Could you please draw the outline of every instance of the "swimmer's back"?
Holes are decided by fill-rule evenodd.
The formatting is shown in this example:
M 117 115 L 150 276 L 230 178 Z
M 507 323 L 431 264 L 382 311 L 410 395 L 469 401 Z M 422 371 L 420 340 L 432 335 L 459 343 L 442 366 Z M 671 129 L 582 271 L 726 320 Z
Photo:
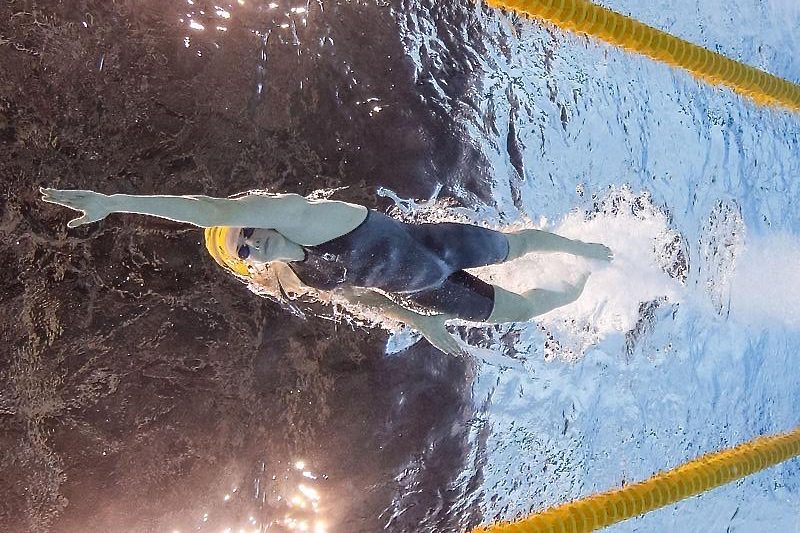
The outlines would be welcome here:
M 504 260 L 508 252 L 508 241 L 501 233 L 476 226 L 455 223 L 413 224 L 405 223 L 369 209 L 366 219 L 351 232 L 319 245 L 305 247 L 307 257 L 304 261 L 288 263 L 304 283 L 327 291 L 338 286 L 370 287 L 398 293 L 412 293 L 441 286 L 450 275 L 462 269 L 492 264 Z

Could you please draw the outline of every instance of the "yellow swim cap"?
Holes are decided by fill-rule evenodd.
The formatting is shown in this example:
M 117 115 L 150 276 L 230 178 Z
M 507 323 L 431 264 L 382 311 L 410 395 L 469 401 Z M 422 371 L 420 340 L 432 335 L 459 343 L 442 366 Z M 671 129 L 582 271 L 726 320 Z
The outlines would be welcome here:
M 236 274 L 245 277 L 250 277 L 251 273 L 246 262 L 241 259 L 236 255 L 235 248 L 235 240 L 241 228 L 235 227 L 218 226 L 206 228 L 204 232 L 206 248 L 212 257 L 218 264 Z

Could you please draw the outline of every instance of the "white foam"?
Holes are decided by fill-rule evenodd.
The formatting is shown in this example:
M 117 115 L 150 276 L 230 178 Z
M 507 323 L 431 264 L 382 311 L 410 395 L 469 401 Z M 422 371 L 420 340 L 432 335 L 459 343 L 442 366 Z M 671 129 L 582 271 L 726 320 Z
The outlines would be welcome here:
M 639 317 L 640 303 L 664 298 L 674 303 L 683 298 L 684 288 L 664 271 L 662 250 L 674 239 L 675 233 L 669 227 L 667 217 L 652 205 L 647 204 L 644 209 L 634 212 L 625 208 L 597 213 L 571 212 L 559 223 L 551 227 L 546 224 L 541 228 L 569 238 L 602 243 L 610 247 L 616 256 L 611 263 L 588 260 L 566 254 L 531 254 L 509 263 L 473 270 L 479 277 L 512 291 L 519 292 L 535 288 L 559 289 L 565 283 L 573 283 L 583 272 L 592 272 L 583 293 L 577 301 L 536 318 L 536 322 L 563 338 L 570 338 L 573 350 L 581 351 L 615 333 L 625 333 L 634 327 Z M 608 198 L 626 204 L 643 201 L 628 191 L 614 191 Z

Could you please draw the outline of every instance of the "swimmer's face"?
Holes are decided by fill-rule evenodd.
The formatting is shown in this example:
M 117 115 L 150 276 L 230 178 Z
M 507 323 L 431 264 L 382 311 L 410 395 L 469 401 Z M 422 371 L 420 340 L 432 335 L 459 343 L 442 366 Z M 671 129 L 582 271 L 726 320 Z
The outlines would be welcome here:
M 235 247 L 237 256 L 250 264 L 261 264 L 276 261 L 294 261 L 303 259 L 305 254 L 302 247 L 291 241 L 275 230 L 256 228 L 243 228 L 239 231 Z

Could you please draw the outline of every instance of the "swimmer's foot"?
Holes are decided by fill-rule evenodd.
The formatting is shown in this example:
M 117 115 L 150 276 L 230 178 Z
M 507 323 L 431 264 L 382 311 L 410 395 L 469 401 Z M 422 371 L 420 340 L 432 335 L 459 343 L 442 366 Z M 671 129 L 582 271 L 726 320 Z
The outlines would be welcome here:
M 506 261 L 514 260 L 532 252 L 546 253 L 559 252 L 605 261 L 611 261 L 614 253 L 606 246 L 596 243 L 588 243 L 578 240 L 569 239 L 556 234 L 534 229 L 527 229 L 518 232 L 504 233 L 510 247 Z
M 582 243 L 577 255 L 591 259 L 594 259 L 609 262 L 613 261 L 614 255 L 612 251 L 609 247 L 598 243 Z

